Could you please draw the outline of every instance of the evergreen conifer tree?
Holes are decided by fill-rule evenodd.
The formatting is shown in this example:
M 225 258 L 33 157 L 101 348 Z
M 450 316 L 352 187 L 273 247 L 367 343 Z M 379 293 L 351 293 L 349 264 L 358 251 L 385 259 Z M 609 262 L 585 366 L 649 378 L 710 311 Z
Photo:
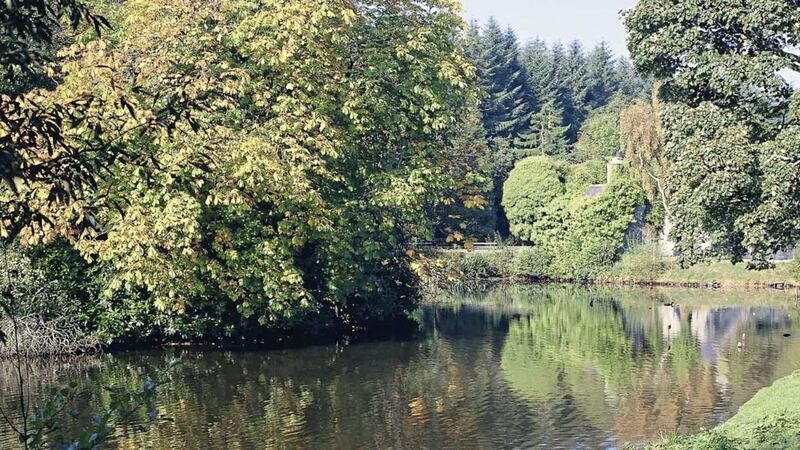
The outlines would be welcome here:
M 464 36 L 463 46 L 466 57 L 471 61 L 472 61 L 478 71 L 477 75 L 479 79 L 484 78 L 480 71 L 482 67 L 480 59 L 481 55 L 481 45 L 480 26 L 477 21 L 472 20 L 470 23 Z
M 570 125 L 564 125 L 564 107 L 558 103 L 557 99 L 553 97 L 544 102 L 538 112 L 534 114 L 531 120 L 531 131 L 521 139 L 526 148 L 530 149 L 528 154 L 538 154 L 554 156 L 566 156 L 570 150 L 569 133 Z
M 494 19 L 490 19 L 480 38 L 480 53 L 476 61 L 485 93 L 482 105 L 484 125 L 490 138 L 506 138 L 512 140 L 527 131 L 532 111 L 535 107 L 535 98 L 527 85 L 527 75 L 519 60 L 519 51 L 516 37 L 511 30 L 503 31 Z
M 550 52 L 545 42 L 537 38 L 526 45 L 521 56 L 521 60 L 528 76 L 528 84 L 529 88 L 540 102 L 543 102 L 548 92 L 552 91 L 551 87 L 553 72 L 553 63 Z
M 566 112 L 569 116 L 567 120 L 570 126 L 570 130 L 573 134 L 573 138 L 577 138 L 576 134 L 588 116 L 588 112 L 584 102 L 589 86 L 588 76 L 586 66 L 586 57 L 583 46 L 580 41 L 573 40 L 568 47 L 566 58 L 566 69 L 568 80 L 568 86 L 573 108 L 571 112 Z
M 614 57 L 607 43 L 601 41 L 590 53 L 588 57 L 586 66 L 588 85 L 586 95 L 583 100 L 588 109 L 595 109 L 604 106 L 610 99 L 617 90 L 617 81 L 615 75 L 615 64 Z
M 639 75 L 628 58 L 620 57 L 616 62 L 614 73 L 616 81 L 616 85 L 619 93 L 629 99 L 647 99 L 650 95 L 652 91 L 652 84 Z

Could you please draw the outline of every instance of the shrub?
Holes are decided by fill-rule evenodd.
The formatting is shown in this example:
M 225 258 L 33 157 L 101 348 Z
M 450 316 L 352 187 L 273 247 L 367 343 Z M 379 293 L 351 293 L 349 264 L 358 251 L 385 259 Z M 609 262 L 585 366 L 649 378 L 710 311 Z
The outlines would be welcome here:
M 10 318 L 4 317 L 0 319 L 0 332 L 7 337 L 8 345 L 0 345 L 0 359 L 14 356 L 18 349 L 23 358 L 30 358 L 46 356 L 72 355 L 99 349 L 100 342 L 98 336 L 88 334 L 68 317 L 62 317 L 46 321 L 36 314 L 30 316 Z
M 519 277 L 538 280 L 550 278 L 551 274 L 551 266 L 554 258 L 549 253 L 542 249 L 537 247 L 530 247 L 518 251 L 515 256 L 512 263 L 512 272 L 515 277 Z
M 507 252 L 494 252 L 490 253 L 457 253 L 450 256 L 448 265 L 451 272 L 455 272 L 455 275 L 459 278 L 469 280 L 484 279 L 508 276 L 510 273 L 510 257 Z
M 456 266 L 462 273 L 471 278 L 485 278 L 494 276 L 493 268 L 489 260 L 483 254 L 471 254 L 467 253 L 460 258 L 456 259 L 457 262 Z
M 669 268 L 661 256 L 656 243 L 640 243 L 629 248 L 621 257 L 619 261 L 615 264 L 611 273 L 611 277 L 617 280 L 641 282 L 646 282 L 658 280 L 663 273 Z
M 490 264 L 492 272 L 495 277 L 504 278 L 510 278 L 514 276 L 512 265 L 514 258 L 514 252 L 507 250 L 502 250 L 487 252 L 483 254 Z
M 87 325 L 97 307 L 95 301 L 86 302 L 76 295 L 77 291 L 74 280 L 62 278 L 65 274 L 52 267 L 43 267 L 34 262 L 30 255 L 14 246 L 7 245 L 0 249 L 0 290 L 11 295 L 4 296 L 3 312 L 13 315 L 14 320 L 10 317 L 0 317 L 0 333 L 4 334 L 14 346 L 0 346 L 0 357 L 6 357 L 17 352 L 29 356 L 71 354 L 98 347 L 99 341 L 98 335 Z
M 549 157 L 528 157 L 519 162 L 511 172 L 504 185 L 502 204 L 509 222 L 511 233 L 524 241 L 533 241 L 535 236 L 535 222 L 539 220 L 545 209 L 551 202 L 565 193 L 565 168 Z

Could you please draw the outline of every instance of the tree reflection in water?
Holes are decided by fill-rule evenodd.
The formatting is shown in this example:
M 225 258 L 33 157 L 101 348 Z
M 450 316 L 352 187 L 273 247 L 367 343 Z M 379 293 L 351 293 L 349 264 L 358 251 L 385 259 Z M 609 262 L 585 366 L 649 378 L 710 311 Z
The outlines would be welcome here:
M 447 297 L 436 305 L 422 308 L 416 315 L 422 331 L 420 339 L 320 347 L 274 352 L 234 352 L 184 351 L 172 385 L 159 396 L 162 415 L 172 419 L 142 432 L 134 424 L 122 430 L 112 444 L 119 448 L 501 448 L 539 446 L 554 448 L 613 447 L 623 442 L 640 442 L 674 430 L 691 432 L 723 421 L 762 387 L 800 367 L 800 341 L 782 335 L 796 327 L 794 303 L 783 297 L 762 298 L 749 294 L 741 298 L 698 291 L 595 290 L 557 287 L 518 287 L 483 293 Z M 140 352 L 105 356 L 78 372 L 65 372 L 62 381 L 77 380 L 88 388 L 100 384 L 136 382 L 135 368 L 146 354 Z M 85 399 L 87 408 L 107 400 L 99 393 Z M 1 436 L 0 447 L 10 445 L 7 436 Z

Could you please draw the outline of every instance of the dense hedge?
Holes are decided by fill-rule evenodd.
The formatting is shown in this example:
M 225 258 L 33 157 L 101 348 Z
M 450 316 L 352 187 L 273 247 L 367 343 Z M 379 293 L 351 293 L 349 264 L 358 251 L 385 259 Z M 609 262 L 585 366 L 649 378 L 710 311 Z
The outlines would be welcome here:
M 503 202 L 514 235 L 534 247 L 543 260 L 549 261 L 547 273 L 542 273 L 541 263 L 537 262 L 530 270 L 540 278 L 545 277 L 563 279 L 583 280 L 603 278 L 608 270 L 618 258 L 626 232 L 635 219 L 635 208 L 646 203 L 642 189 L 624 173 L 620 173 L 607 185 L 602 193 L 592 198 L 586 197 L 586 188 L 591 184 L 596 184 L 601 176 L 598 164 L 594 163 L 571 167 L 544 157 L 534 157 L 521 161 L 511 173 L 506 183 Z

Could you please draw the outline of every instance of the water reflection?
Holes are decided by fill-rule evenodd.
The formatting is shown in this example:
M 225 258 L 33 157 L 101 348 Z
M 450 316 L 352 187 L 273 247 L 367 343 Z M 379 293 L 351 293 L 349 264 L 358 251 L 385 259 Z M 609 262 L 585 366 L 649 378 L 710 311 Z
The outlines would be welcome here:
M 173 420 L 142 432 L 134 424 L 120 432 L 113 445 L 118 448 L 344 448 L 613 448 L 625 442 L 641 442 L 674 430 L 690 432 L 722 422 L 760 388 L 800 367 L 800 341 L 783 335 L 797 328 L 795 302 L 785 297 L 756 298 L 750 293 L 739 298 L 717 294 L 629 290 L 625 291 L 522 287 L 481 294 L 454 296 L 417 312 L 423 337 L 413 341 L 380 342 L 343 347 L 319 347 L 279 352 L 183 352 L 184 364 L 178 367 L 173 385 L 159 396 L 161 412 Z M 83 383 L 135 383 L 143 353 L 106 356 L 78 371 L 65 372 L 62 378 Z M 81 409 L 87 410 L 107 400 L 100 395 L 85 398 Z M 0 437 L 0 448 L 12 445 L 7 434 Z

